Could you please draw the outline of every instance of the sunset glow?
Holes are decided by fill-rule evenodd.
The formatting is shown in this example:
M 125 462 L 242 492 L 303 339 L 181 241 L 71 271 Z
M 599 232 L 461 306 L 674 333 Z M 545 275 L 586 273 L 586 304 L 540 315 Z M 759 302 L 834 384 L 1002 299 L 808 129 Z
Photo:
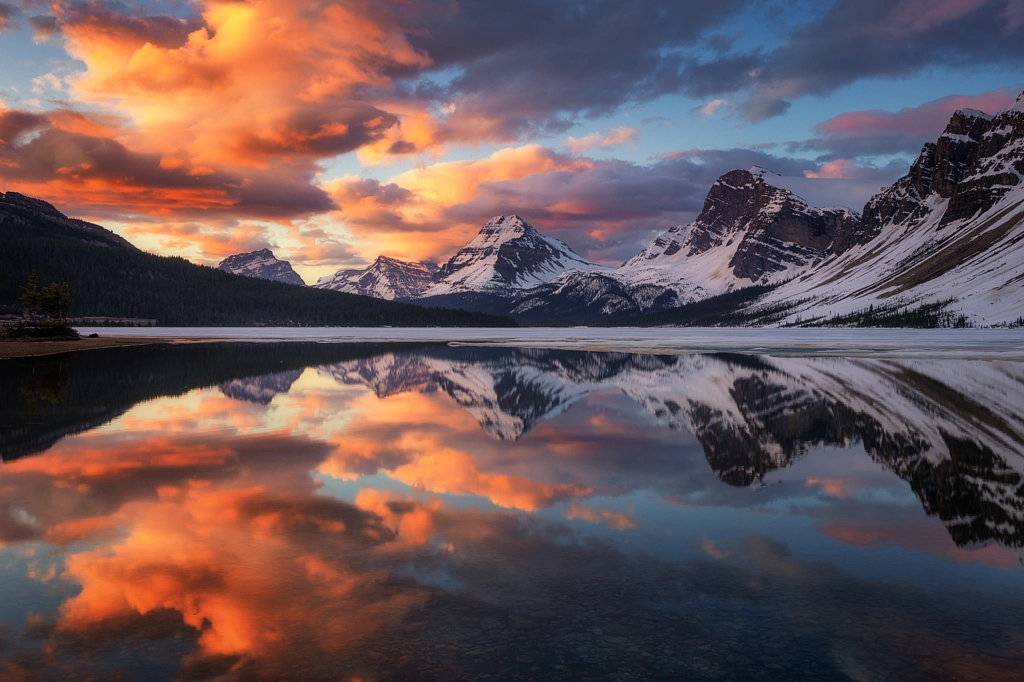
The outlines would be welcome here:
M 741 0 L 719 3 L 611 3 L 605 8 L 556 3 L 363 2 L 160 0 L 129 2 L 0 2 L 0 188 L 42 197 L 70 215 L 99 221 L 148 250 L 212 264 L 231 254 L 270 246 L 308 280 L 371 261 L 379 254 L 413 260 L 447 258 L 493 215 L 517 212 L 593 261 L 616 264 L 638 252 L 654 233 L 693 218 L 712 179 L 725 170 L 760 165 L 785 175 L 848 181 L 852 198 L 898 177 L 924 141 L 935 137 L 956 107 L 999 110 L 1022 90 L 1012 59 L 1019 58 L 1023 15 L 1015 0 L 980 0 L 925 7 L 915 0 L 867 4 L 843 0 L 783 9 Z M 942 42 L 955 23 L 959 42 Z

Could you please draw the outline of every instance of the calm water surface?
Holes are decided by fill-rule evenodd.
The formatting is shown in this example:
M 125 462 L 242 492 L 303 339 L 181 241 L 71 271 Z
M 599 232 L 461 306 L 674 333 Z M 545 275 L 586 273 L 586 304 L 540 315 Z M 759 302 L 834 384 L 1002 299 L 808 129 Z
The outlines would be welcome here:
M 0 363 L 0 667 L 1 679 L 304 680 L 1022 680 L 1024 674 L 1024 362 L 811 358 L 703 354 L 665 356 L 542 350 L 292 343 L 137 347 Z

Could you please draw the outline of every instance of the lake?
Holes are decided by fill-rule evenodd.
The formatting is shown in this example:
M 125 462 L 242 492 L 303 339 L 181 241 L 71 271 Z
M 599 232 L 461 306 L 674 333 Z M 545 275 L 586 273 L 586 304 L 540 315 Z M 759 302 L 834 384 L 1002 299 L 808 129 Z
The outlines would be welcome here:
M 647 353 L 518 347 L 451 346 L 416 337 L 403 343 L 200 343 L 117 348 L 0 363 L 0 679 L 279 680 L 1022 680 L 1024 662 L 1024 363 L 1010 352 L 958 360 L 947 352 L 893 353 Z

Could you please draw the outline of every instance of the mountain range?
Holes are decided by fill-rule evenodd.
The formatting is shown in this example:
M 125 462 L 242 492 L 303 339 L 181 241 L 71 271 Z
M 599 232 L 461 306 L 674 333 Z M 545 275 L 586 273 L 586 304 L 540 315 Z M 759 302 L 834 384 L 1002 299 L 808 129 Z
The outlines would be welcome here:
M 220 270 L 194 264 L 178 257 L 162 257 L 144 252 L 116 234 L 100 226 L 66 216 L 50 204 L 15 192 L 0 193 L 0 314 L 16 315 L 21 312 L 21 289 L 34 271 L 42 283 L 67 282 L 71 290 L 71 317 L 107 317 L 128 325 L 141 319 L 168 326 L 242 326 L 261 325 L 284 326 L 514 326 L 509 318 L 452 309 L 434 308 L 294 285 L 302 283 L 288 263 L 277 260 L 269 250 L 254 253 L 250 258 L 227 258 Z M 267 281 L 267 277 L 291 282 Z
M 482 325 L 519 323 L 654 326 L 660 325 L 911 326 L 1024 326 L 1024 95 L 996 116 L 969 109 L 957 110 L 936 142 L 926 144 L 906 175 L 871 198 L 859 213 L 848 208 L 814 207 L 793 192 L 794 181 L 761 168 L 731 170 L 715 180 L 695 221 L 658 234 L 641 252 L 617 267 L 591 262 L 517 215 L 496 216 L 442 266 L 381 256 L 364 269 L 343 269 L 308 288 L 289 263 L 265 249 L 227 257 L 215 271 L 180 259 L 149 255 L 103 227 L 68 217 L 49 204 L 14 192 L 0 193 L 0 233 L 5 249 L 0 255 L 0 313 L 16 313 L 19 288 L 36 268 L 44 281 L 68 281 L 73 291 L 73 315 L 156 319 L 159 324 L 366 324 Z M 472 316 L 491 312 L 504 318 Z
M 710 187 L 701 212 L 691 224 L 675 226 L 655 238 L 637 255 L 616 268 L 590 262 L 562 242 L 545 236 L 518 215 L 498 216 L 487 222 L 476 237 L 439 268 L 382 257 L 364 270 L 343 270 L 313 286 L 386 298 L 507 314 L 521 322 L 664 324 L 685 323 L 684 310 L 699 302 L 733 313 L 733 319 L 752 325 L 1018 326 L 1024 322 L 1024 94 L 1011 107 L 994 116 L 972 110 L 957 110 L 936 142 L 926 144 L 907 174 L 869 200 L 860 213 L 847 208 L 815 207 L 785 187 L 791 181 L 759 167 L 727 171 Z

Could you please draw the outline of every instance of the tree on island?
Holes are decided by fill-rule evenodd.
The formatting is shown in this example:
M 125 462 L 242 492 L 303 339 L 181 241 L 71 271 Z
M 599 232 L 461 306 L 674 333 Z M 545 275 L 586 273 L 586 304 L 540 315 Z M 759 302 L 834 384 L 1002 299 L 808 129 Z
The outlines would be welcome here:
M 80 337 L 70 324 L 71 298 L 70 287 L 66 281 L 59 285 L 55 282 L 40 289 L 37 272 L 33 270 L 26 284 L 21 287 L 22 294 L 19 298 L 22 308 L 22 321 L 4 330 L 4 336 L 11 338 L 57 338 L 76 339 Z

